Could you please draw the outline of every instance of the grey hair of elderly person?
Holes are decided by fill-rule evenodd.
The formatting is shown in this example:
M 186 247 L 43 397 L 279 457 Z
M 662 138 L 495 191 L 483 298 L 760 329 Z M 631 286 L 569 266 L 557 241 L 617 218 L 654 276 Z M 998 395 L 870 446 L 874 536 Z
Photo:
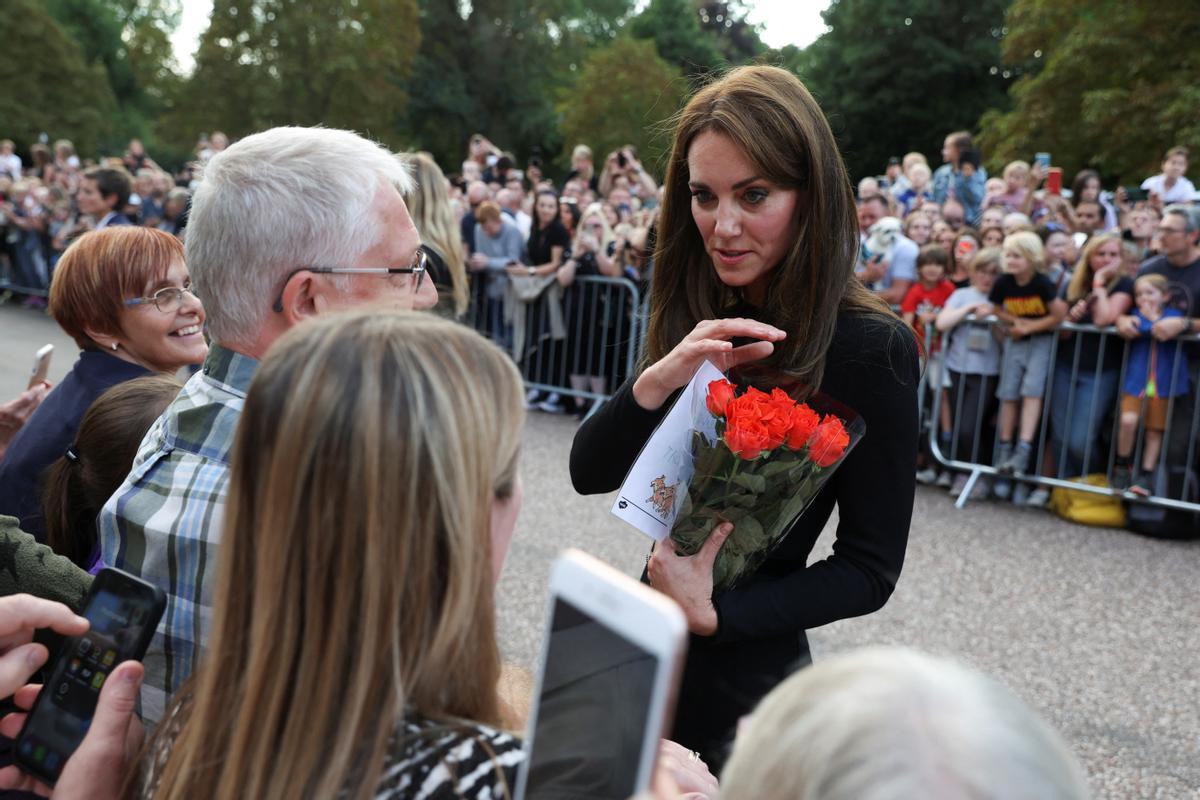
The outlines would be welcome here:
M 743 726 L 721 779 L 721 800 L 1021 800 L 1082 800 L 1090 794 L 1080 766 L 1059 735 L 1014 694 L 997 682 L 959 663 L 900 648 L 872 648 L 834 657 L 796 673 L 767 695 Z
M 409 192 L 415 186 L 407 163 L 382 146 L 350 131 L 320 128 L 276 127 L 244 138 L 213 156 L 204 167 L 202 178 L 193 195 L 186 240 L 186 259 L 193 284 L 206 309 L 209 331 L 218 343 L 253 341 L 288 275 L 297 269 L 314 266 L 346 266 L 376 245 L 387 232 L 378 215 L 376 202 L 382 191 Z
M 1200 207 L 1181 204 L 1173 204 L 1166 206 L 1163 210 L 1163 216 L 1172 215 L 1178 216 L 1184 221 L 1185 227 L 1185 232 L 1190 233 L 1200 230 Z

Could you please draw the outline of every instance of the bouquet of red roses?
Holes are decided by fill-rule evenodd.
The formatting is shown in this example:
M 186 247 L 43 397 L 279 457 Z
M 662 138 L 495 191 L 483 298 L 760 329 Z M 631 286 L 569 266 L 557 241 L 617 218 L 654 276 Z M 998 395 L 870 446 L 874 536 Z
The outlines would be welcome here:
M 731 521 L 735 527 L 719 552 L 714 566 L 714 591 L 730 588 L 757 568 L 813 500 L 825 482 L 865 432 L 864 422 L 850 411 L 819 395 L 800 403 L 778 386 L 768 393 L 750 386 L 740 393 L 736 385 L 725 379 L 709 382 L 703 408 L 694 413 L 710 415 L 708 420 L 697 419 L 692 435 L 693 474 L 669 535 L 680 554 L 696 554 L 718 522 Z

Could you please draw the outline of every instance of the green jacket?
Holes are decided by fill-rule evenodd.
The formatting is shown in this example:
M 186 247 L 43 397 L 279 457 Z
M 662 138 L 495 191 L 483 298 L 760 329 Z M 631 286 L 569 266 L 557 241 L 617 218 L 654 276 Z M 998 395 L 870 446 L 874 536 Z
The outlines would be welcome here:
M 56 554 L 48 547 L 37 542 L 31 534 L 21 531 L 17 517 L 0 516 L 0 596 L 24 593 L 63 603 L 78 613 L 94 577 L 65 557 Z

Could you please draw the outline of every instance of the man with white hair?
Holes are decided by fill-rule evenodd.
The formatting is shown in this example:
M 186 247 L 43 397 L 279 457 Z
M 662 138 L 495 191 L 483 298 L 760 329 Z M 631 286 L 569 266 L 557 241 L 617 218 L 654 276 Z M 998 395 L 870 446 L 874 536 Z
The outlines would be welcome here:
M 528 240 L 532 224 L 532 217 L 522 209 L 523 195 L 518 191 L 506 187 L 497 192 L 496 201 L 502 211 L 516 226 L 520 231 L 523 242 Z
M 364 306 L 398 309 L 427 308 L 436 304 L 436 290 L 426 276 L 420 239 L 401 196 L 413 187 L 407 166 L 382 147 L 348 131 L 283 127 L 249 136 L 212 157 L 195 192 L 189 217 L 186 256 L 196 292 L 205 305 L 212 342 L 207 360 L 145 436 L 128 477 L 98 515 L 102 562 L 142 577 L 167 592 L 167 608 L 144 661 L 143 716 L 152 722 L 160 719 L 167 700 L 193 671 L 210 628 L 212 594 L 234 434 L 250 381 L 262 356 L 276 339 L 311 316 Z

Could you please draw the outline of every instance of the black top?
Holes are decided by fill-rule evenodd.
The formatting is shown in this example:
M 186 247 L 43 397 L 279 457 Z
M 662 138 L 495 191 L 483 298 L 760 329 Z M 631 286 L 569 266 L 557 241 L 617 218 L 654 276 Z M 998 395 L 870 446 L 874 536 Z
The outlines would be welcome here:
M 997 277 L 989 295 L 989 301 L 995 305 L 1000 307 L 1013 317 L 1034 319 L 1043 317 L 1049 314 L 1049 307 L 1057 295 L 1056 287 L 1048 277 L 1040 273 L 1034 273 L 1031 280 L 1024 286 L 1019 285 L 1013 275 L 1005 273 Z
M 692 637 L 674 738 L 719 763 L 738 717 L 748 712 L 763 695 L 808 657 L 804 630 L 875 611 L 884 605 L 894 588 L 904 560 L 915 489 L 913 474 L 918 439 L 917 388 L 919 377 L 918 348 L 913 332 L 896 319 L 846 312 L 839 316 L 820 391 L 858 412 L 866 424 L 865 435 L 758 572 L 733 589 L 714 597 L 720 625 L 715 637 Z M 569 466 L 574 488 L 584 495 L 616 490 L 650 435 L 666 414 L 678 392 L 656 411 L 643 410 L 632 397 L 632 378 L 576 433 Z M 808 556 L 837 503 L 839 518 L 833 555 L 808 567 Z
M 554 219 L 546 228 L 538 230 L 536 222 L 531 230 L 527 246 L 529 264 L 538 266 L 551 262 L 552 248 L 557 245 L 563 248 L 564 254 L 571 249 L 571 238 L 564 225 L 558 219 Z
M 1115 334 L 1078 333 L 1071 336 L 1069 340 L 1059 343 L 1060 353 L 1057 360 L 1060 367 L 1077 370 L 1080 375 L 1094 375 L 1099 363 L 1101 371 L 1108 372 L 1119 371 L 1125 346 L 1124 340 Z M 1121 276 L 1109 291 L 1109 296 L 1114 297 L 1118 294 L 1133 296 L 1133 279 Z M 1094 324 L 1093 315 L 1090 304 L 1080 324 Z M 1064 287 L 1062 298 L 1069 306 L 1074 305 L 1066 297 L 1066 292 L 1069 287 Z
M 63 455 L 74 439 L 83 415 L 95 399 L 107 389 L 119 383 L 150 374 L 145 368 L 100 351 L 83 351 L 72 369 L 48 395 L 13 439 L 0 465 L 0 513 L 19 518 L 22 528 L 42 542 L 45 538 L 44 523 L 41 512 L 42 474 L 55 461 Z

